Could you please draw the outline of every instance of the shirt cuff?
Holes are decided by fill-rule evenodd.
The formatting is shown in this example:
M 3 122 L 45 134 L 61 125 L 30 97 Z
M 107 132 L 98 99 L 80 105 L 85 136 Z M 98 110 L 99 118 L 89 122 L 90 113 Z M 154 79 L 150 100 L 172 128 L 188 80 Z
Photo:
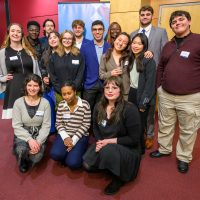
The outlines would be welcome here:
M 61 137 L 64 142 L 64 140 L 65 138 L 70 137 L 66 132 L 67 131 L 61 130 L 63 131 L 59 131 L 58 133 Z
M 72 142 L 73 146 L 75 146 L 79 139 L 80 138 L 76 135 L 75 134 L 72 138 Z

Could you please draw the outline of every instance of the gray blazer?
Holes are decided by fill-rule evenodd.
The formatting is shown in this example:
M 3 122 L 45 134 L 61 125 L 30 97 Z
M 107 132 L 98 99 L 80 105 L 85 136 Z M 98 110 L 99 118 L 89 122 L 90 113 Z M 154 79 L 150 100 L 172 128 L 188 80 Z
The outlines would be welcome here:
M 149 45 L 148 50 L 152 51 L 154 55 L 154 59 L 156 63 L 156 67 L 158 65 L 160 57 L 161 52 L 164 45 L 168 42 L 168 38 L 166 30 L 162 28 L 152 26 L 151 29 L 150 34 L 148 39 L 149 41 Z M 131 38 L 131 39 L 138 33 L 139 29 L 138 29 L 130 34 Z

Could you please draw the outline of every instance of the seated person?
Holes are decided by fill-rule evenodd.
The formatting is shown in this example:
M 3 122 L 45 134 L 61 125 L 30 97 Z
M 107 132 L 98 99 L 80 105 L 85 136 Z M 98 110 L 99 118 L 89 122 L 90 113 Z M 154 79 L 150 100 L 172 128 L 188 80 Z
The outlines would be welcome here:
M 99 103 L 95 107 L 93 117 L 93 131 L 96 139 L 96 143 L 91 145 L 83 157 L 83 165 L 87 170 L 91 170 L 106 169 L 110 172 L 112 176 L 112 180 L 105 189 L 104 194 L 111 195 L 116 193 L 124 183 L 132 180 L 136 177 L 139 167 L 141 158 L 140 149 L 140 125 L 140 118 L 137 107 L 135 105 L 124 100 L 123 95 L 123 86 L 121 78 L 113 76 L 104 81 L 104 94 L 101 99 Z
M 76 91 L 75 84 L 71 81 L 65 82 L 61 88 L 61 93 L 63 100 L 59 103 L 57 112 L 56 117 L 56 126 L 58 134 L 54 142 L 50 152 L 50 156 L 53 160 L 60 161 L 64 165 L 69 167 L 72 169 L 80 168 L 82 165 L 82 157 L 86 150 L 88 145 L 88 134 L 89 136 L 88 130 L 90 126 L 91 116 L 91 112 L 90 107 L 87 101 L 81 99 L 80 97 L 76 96 Z
M 46 146 L 46 140 L 50 130 L 51 120 L 50 107 L 48 101 L 42 97 L 42 80 L 38 75 L 34 74 L 29 74 L 25 79 L 24 86 L 24 90 L 25 96 L 22 97 L 16 100 L 13 107 L 13 112 L 12 125 L 14 129 L 14 142 L 13 151 L 16 156 L 19 165 L 19 169 L 21 173 L 27 172 L 30 164 L 33 166 L 41 160 L 44 154 Z

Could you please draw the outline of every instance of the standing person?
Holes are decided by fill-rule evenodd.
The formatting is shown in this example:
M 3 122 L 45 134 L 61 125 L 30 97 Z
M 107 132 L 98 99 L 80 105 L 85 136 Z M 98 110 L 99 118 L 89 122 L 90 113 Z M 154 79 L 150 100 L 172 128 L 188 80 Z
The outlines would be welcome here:
M 76 87 L 73 82 L 69 81 L 64 83 L 61 88 L 61 92 L 62 94 L 63 100 L 59 103 L 56 117 L 56 127 L 58 131 L 58 134 L 54 142 L 50 152 L 50 157 L 55 160 L 60 162 L 65 165 L 73 169 L 80 168 L 82 165 L 82 157 L 86 150 L 88 145 L 88 134 L 89 136 L 88 130 L 90 126 L 91 116 L 90 106 L 87 101 L 81 99 L 80 97 L 76 96 Z
M 81 49 L 83 43 L 84 44 L 91 40 L 89 40 L 84 37 L 84 33 L 85 23 L 81 20 L 74 20 L 72 23 L 72 29 L 75 36 L 75 40 L 76 42 L 75 44 L 77 48 Z
M 159 149 L 149 154 L 153 158 L 158 158 L 170 155 L 172 151 L 172 145 L 175 126 L 178 118 L 180 132 L 178 142 L 176 146 L 176 155 L 178 162 L 178 171 L 185 174 L 189 168 L 189 164 L 192 160 L 192 154 L 197 134 L 197 131 L 200 125 L 200 53 L 200 34 L 195 34 L 190 31 L 191 19 L 190 13 L 180 10 L 179 10 L 172 13 L 170 17 L 169 23 L 172 30 L 175 34 L 174 38 L 164 46 L 161 56 L 157 71 L 157 83 L 159 102 L 158 123 L 159 121 L 158 137 Z
M 141 156 L 140 153 L 140 119 L 138 111 L 135 105 L 124 100 L 123 95 L 123 88 L 122 79 L 119 77 L 113 77 L 113 76 L 104 81 L 104 93 L 100 101 L 95 107 L 93 115 L 93 129 L 96 140 L 96 143 L 91 145 L 83 157 L 83 165 L 88 171 L 95 170 L 99 170 L 106 169 L 111 173 L 112 177 L 112 181 L 108 184 L 104 190 L 104 193 L 108 195 L 112 195 L 116 193 L 124 183 L 133 180 L 137 175 L 140 163 Z
M 43 23 L 43 31 L 44 37 L 40 38 L 40 42 L 42 43 L 43 50 L 47 48 L 48 48 L 48 37 L 49 33 L 55 30 L 55 22 L 51 19 L 46 19 Z
M 105 29 L 104 26 L 103 22 L 99 20 L 97 20 L 92 23 L 91 31 L 92 30 L 93 37 L 94 39 L 83 45 L 81 49 L 81 53 L 84 57 L 85 61 L 85 67 L 84 84 L 83 99 L 87 100 L 89 102 L 91 110 L 93 110 L 94 106 L 99 100 L 102 94 L 102 83 L 99 78 L 99 67 L 101 56 L 106 52 L 109 47 L 109 43 L 105 42 L 103 38 Z
M 69 81 L 73 81 L 77 89 L 77 92 L 81 92 L 82 88 L 83 80 L 85 65 L 84 59 L 80 53 L 80 50 L 76 47 L 75 46 L 75 37 L 72 31 L 65 30 L 61 35 L 61 41 L 64 48 L 64 55 L 60 56 L 56 53 L 53 54 L 50 63 L 49 62 L 50 77 L 52 84 L 56 92 L 56 101 L 57 105 L 62 99 L 61 94 L 61 86 L 64 82 Z
M 99 72 L 100 79 L 104 80 L 112 76 L 118 76 L 122 77 L 123 80 L 124 94 L 123 94 L 127 101 L 127 98 L 130 86 L 129 79 L 129 78 L 127 70 L 128 64 L 128 48 L 130 43 L 130 39 L 129 35 L 125 32 L 121 32 L 123 33 L 120 33 L 112 44 L 111 43 L 111 48 L 109 48 L 107 52 L 101 57 Z
M 12 119 L 12 111 L 15 100 L 23 95 L 21 91 L 23 84 L 25 78 L 27 74 L 31 74 L 34 73 L 40 75 L 40 71 L 38 65 L 37 58 L 34 49 L 32 48 L 24 35 L 21 25 L 17 23 L 13 23 L 9 25 L 5 39 L 3 43 L 2 48 L 0 51 L 0 93 L 5 91 L 5 95 L 2 115 L 2 119 Z
M 48 101 L 42 97 L 42 81 L 40 77 L 35 74 L 30 74 L 25 79 L 24 86 L 24 90 L 25 96 L 20 98 L 15 101 L 13 109 L 13 115 L 12 124 L 14 131 L 14 143 L 13 150 L 18 162 L 20 172 L 24 173 L 27 172 L 30 164 L 32 165 L 32 167 L 42 159 L 46 146 L 46 141 L 49 134 L 50 126 L 50 107 Z
M 40 29 L 40 24 L 36 21 L 29 21 L 27 24 L 27 30 L 28 34 L 27 38 L 31 46 L 35 49 L 38 60 L 40 61 L 42 54 L 42 45 L 39 39 Z
M 122 32 L 120 24 L 117 23 L 119 22 L 112 22 L 109 27 L 107 33 L 105 37 L 105 39 L 108 43 L 112 44 L 119 34 Z
M 129 62 L 130 64 L 128 70 L 130 73 L 130 89 L 128 97 L 128 101 L 132 102 L 133 103 L 138 107 L 140 115 L 141 121 L 141 132 L 142 130 L 141 137 L 141 148 L 142 152 L 140 153 L 144 154 L 145 152 L 145 140 L 144 138 L 145 130 L 147 127 L 147 118 L 149 110 L 149 107 L 154 105 L 155 103 L 155 86 L 156 68 L 156 64 L 153 58 L 145 58 L 145 56 L 144 55 L 148 48 L 148 40 L 147 36 L 141 33 L 138 33 L 133 37 L 131 45 L 131 56 Z
M 63 47 L 60 41 L 60 35 L 58 32 L 54 31 L 52 31 L 48 36 L 48 41 L 49 47 L 43 52 L 41 60 L 42 75 L 45 86 L 44 98 L 45 98 L 49 101 L 51 108 L 51 128 L 50 132 L 53 133 L 55 133 L 56 129 L 55 128 L 55 120 L 56 116 L 55 109 L 56 101 L 55 96 L 55 92 L 51 82 L 50 83 L 49 76 L 49 63 L 51 59 L 52 55 L 56 52 L 61 58 L 64 54 L 64 52 Z
M 139 11 L 140 28 L 130 34 L 132 39 L 137 33 L 144 33 L 148 38 L 148 51 L 152 51 L 156 65 L 157 66 L 159 61 L 161 52 L 163 47 L 166 43 L 168 40 L 167 33 L 165 29 L 157 27 L 152 26 L 152 20 L 154 12 L 153 8 L 152 7 L 147 5 L 148 6 L 142 6 Z M 146 143 L 145 145 L 147 149 L 152 148 L 153 144 L 154 128 L 155 105 L 151 106 L 150 107 L 148 116 L 147 129 L 147 136 Z

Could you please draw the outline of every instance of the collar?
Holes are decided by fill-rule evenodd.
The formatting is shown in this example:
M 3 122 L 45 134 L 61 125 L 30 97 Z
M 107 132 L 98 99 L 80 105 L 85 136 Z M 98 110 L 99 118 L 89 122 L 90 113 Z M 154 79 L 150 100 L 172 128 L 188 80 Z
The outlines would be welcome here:
M 76 96 L 78 100 L 77 104 L 78 106 L 79 107 L 83 107 L 83 103 L 81 98 L 78 96 Z M 64 107 L 67 107 L 70 111 L 70 109 L 66 101 L 64 101 Z
M 100 45 L 96 44 L 95 40 L 93 40 L 95 46 L 100 47 L 98 48 L 102 48 L 104 45 L 104 39 L 102 45 Z
M 145 28 L 141 27 L 140 26 L 139 33 L 142 32 L 143 28 L 145 31 L 145 32 L 149 32 L 151 30 L 152 26 L 152 24 L 151 24 L 146 27 Z

